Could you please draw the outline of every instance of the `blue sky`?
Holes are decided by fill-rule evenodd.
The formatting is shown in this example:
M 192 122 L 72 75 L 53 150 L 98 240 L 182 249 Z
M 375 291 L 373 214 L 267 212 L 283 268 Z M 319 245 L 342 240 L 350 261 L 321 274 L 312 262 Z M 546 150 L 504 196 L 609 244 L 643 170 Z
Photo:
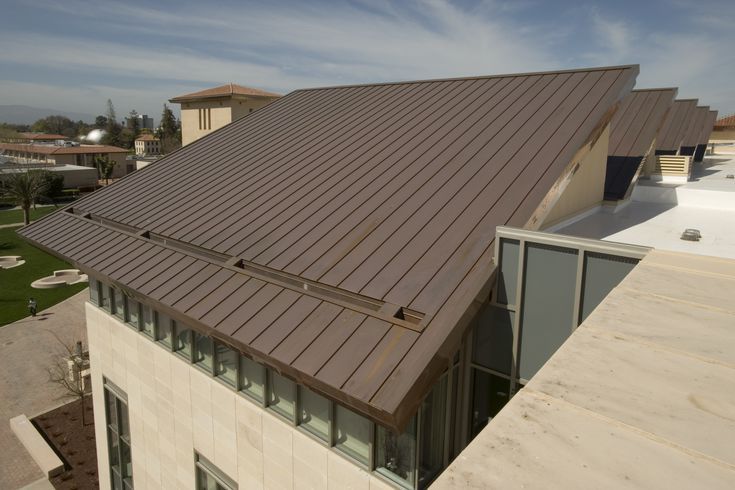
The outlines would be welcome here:
M 231 81 L 283 93 L 297 88 L 354 83 L 461 76 L 635 63 L 642 65 L 637 87 L 679 86 L 679 98 L 695 97 L 723 113 L 735 112 L 735 0 L 664 1 L 535 1 L 355 0 L 348 2 L 302 1 L 280 2 L 99 1 L 57 0 L 1 0 L 0 7 L 0 104 L 21 104 L 94 114 L 104 113 L 107 97 L 112 99 L 120 116 L 134 108 L 159 120 L 162 104 L 170 97 Z

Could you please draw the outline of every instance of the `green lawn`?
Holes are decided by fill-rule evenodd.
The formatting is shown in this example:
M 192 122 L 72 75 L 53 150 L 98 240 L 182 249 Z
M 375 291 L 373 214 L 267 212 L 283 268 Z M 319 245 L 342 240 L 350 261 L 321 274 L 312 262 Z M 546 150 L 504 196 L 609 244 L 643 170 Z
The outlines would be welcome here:
M 27 263 L 11 269 L 0 269 L 0 326 L 7 324 L 28 316 L 27 304 L 29 297 L 34 297 L 38 304 L 38 311 L 43 310 L 73 295 L 87 287 L 85 283 L 51 289 L 32 289 L 30 283 L 39 278 L 52 275 L 55 270 L 71 268 L 68 264 L 32 246 L 16 234 L 17 227 L 11 228 L 0 228 L 0 256 L 9 255 L 20 255 Z
M 9 210 L 0 210 L 0 225 L 22 223 L 23 221 L 23 212 L 19 209 L 11 209 Z M 35 209 L 31 208 L 31 214 L 30 218 L 32 222 L 58 209 L 53 206 L 48 206 L 46 207 L 39 207 Z

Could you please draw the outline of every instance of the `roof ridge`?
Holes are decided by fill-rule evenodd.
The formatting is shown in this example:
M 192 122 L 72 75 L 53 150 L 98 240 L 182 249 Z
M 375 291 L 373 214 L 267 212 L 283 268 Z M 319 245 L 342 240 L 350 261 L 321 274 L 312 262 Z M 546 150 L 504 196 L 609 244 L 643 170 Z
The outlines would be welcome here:
M 297 89 L 290 93 L 308 91 L 347 88 L 352 88 L 374 86 L 401 85 L 412 84 L 442 82 L 478 80 L 539 75 L 548 75 L 569 73 L 582 72 L 607 71 L 619 69 L 640 69 L 640 64 L 631 64 L 627 65 L 623 65 L 556 70 L 532 72 L 508 73 L 501 74 L 483 75 L 429 79 L 410 80 L 389 82 L 359 83 L 342 85 L 322 86 Z

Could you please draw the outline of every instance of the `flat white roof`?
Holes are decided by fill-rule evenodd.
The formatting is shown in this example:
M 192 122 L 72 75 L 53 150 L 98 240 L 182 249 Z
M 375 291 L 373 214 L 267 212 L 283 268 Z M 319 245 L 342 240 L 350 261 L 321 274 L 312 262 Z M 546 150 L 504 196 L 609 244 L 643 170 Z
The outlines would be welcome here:
M 634 191 L 632 201 L 616 213 L 598 212 L 557 231 L 561 234 L 648 246 L 659 249 L 722 257 L 735 258 L 735 179 L 728 179 L 726 175 L 735 175 L 735 149 L 730 148 L 731 154 L 724 153 L 725 149 L 718 149 L 718 154 L 705 158 L 704 165 L 695 172 L 694 180 L 683 185 L 657 184 L 641 181 Z M 698 243 L 681 240 L 681 234 L 687 228 L 699 229 L 703 237 Z
M 619 488 L 735 489 L 735 284 L 735 261 L 673 252 L 652 251 L 610 294 L 529 382 L 467 447 L 434 484 L 432 488 Z

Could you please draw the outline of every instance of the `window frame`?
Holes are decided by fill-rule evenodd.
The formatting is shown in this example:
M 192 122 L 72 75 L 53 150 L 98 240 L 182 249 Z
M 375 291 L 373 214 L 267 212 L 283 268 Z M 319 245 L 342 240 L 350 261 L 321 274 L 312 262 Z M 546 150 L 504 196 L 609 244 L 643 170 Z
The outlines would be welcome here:
M 201 471 L 213 478 L 215 482 L 227 490 L 238 490 L 238 485 L 236 481 L 231 478 L 210 461 L 199 453 L 195 451 L 194 453 L 195 465 L 195 489 L 200 490 L 199 483 L 199 472 Z

